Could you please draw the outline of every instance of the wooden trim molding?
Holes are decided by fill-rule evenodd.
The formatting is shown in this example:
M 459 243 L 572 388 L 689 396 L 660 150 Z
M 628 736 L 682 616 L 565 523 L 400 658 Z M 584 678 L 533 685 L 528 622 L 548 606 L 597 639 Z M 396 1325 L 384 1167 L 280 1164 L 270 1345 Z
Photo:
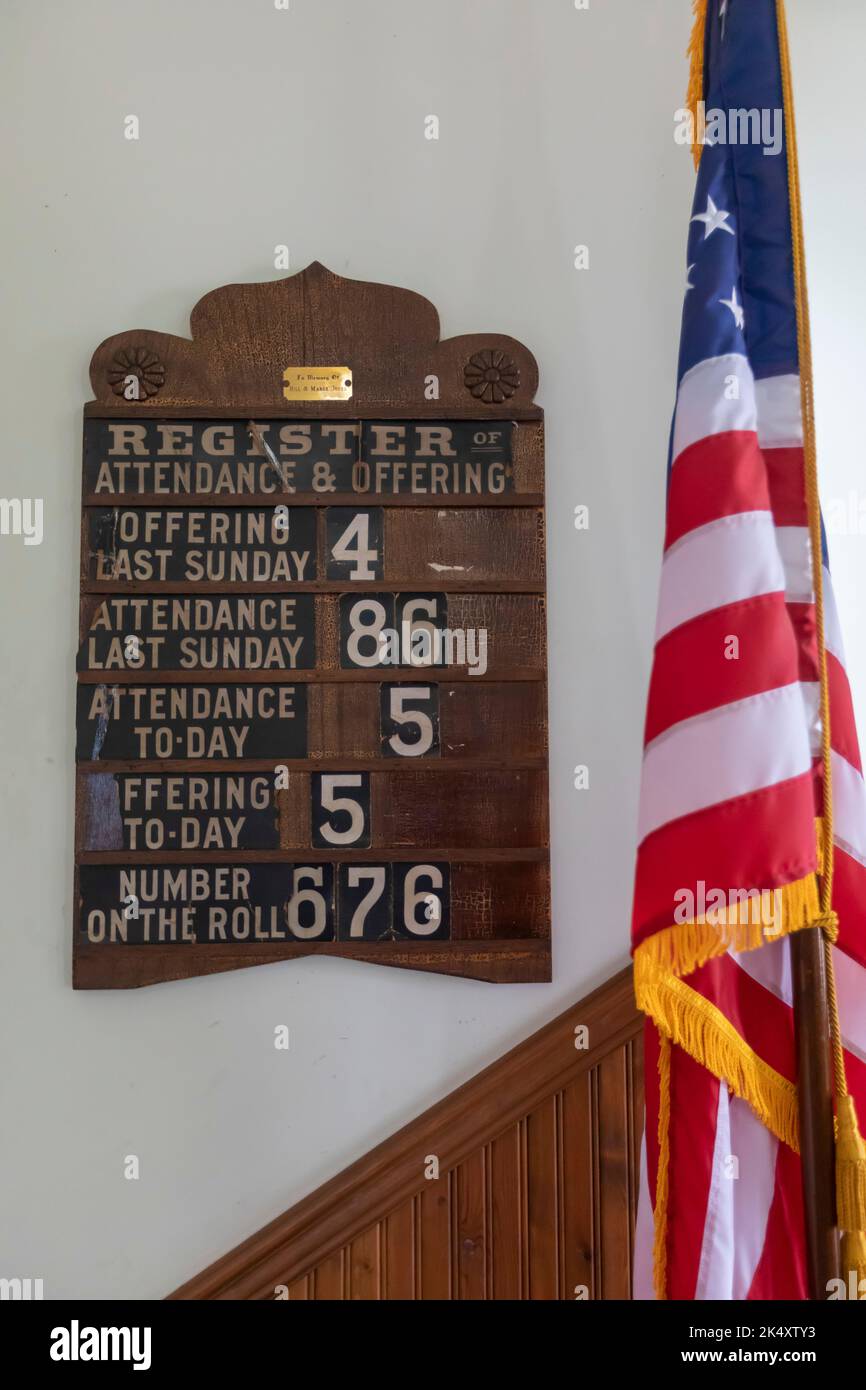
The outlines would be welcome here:
M 313 1298 L 628 1298 L 643 1104 L 641 1018 L 634 1003 L 630 967 L 576 1004 L 170 1295 L 178 1300 Z M 439 1178 L 428 1178 L 430 1155 L 438 1160 Z

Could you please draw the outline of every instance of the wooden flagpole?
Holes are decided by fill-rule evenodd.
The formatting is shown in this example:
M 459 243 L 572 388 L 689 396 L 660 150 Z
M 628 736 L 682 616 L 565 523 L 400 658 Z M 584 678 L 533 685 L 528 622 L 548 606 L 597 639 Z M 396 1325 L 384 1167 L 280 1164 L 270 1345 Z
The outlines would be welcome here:
M 806 928 L 790 935 L 796 1048 L 798 1068 L 798 1097 L 801 1165 L 810 1300 L 827 1300 L 829 1281 L 840 1276 L 840 1256 L 836 1217 L 834 1115 L 828 1002 L 823 931 L 819 928 Z

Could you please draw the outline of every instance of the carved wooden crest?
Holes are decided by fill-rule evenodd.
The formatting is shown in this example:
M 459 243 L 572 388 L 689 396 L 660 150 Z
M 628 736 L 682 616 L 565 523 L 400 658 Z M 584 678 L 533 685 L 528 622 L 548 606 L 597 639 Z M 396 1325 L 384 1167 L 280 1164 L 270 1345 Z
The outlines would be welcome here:
M 301 412 L 352 416 L 367 411 L 459 412 L 483 418 L 507 411 L 512 418 L 537 418 L 541 413 L 532 406 L 539 377 L 534 357 L 519 341 L 499 334 L 470 334 L 440 341 L 438 311 L 425 297 L 404 288 L 341 278 L 316 261 L 296 275 L 273 282 L 224 286 L 205 295 L 190 313 L 191 339 L 144 329 L 124 332 L 106 339 L 95 352 L 89 369 L 95 400 L 105 406 L 118 406 L 130 376 L 140 379 L 137 405 L 160 410 L 181 407 L 231 408 L 241 402 L 248 408 L 284 410 L 283 373 L 291 365 L 348 364 L 353 368 L 352 401 L 312 403 Z M 429 378 L 438 381 L 439 399 L 427 394 Z

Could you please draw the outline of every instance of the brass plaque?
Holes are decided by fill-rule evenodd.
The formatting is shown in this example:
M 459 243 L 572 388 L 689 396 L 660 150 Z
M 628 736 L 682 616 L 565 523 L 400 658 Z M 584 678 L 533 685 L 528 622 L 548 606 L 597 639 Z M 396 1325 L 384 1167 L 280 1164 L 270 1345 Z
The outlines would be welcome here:
M 352 398 L 352 371 L 346 366 L 299 366 L 286 368 L 283 374 L 283 396 L 288 401 L 344 401 Z

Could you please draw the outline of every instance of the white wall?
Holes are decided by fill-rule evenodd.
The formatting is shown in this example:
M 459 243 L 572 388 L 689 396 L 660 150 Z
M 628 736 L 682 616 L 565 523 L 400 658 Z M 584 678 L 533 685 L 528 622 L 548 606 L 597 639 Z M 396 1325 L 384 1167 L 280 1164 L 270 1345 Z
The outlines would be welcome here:
M 664 467 L 675 366 L 692 164 L 671 137 L 685 79 L 689 0 L 592 0 L 588 13 L 563 0 L 301 0 L 281 14 L 270 0 L 3 1 L 0 97 L 7 134 L 2 275 L 4 338 L 0 365 L 1 493 L 46 499 L 44 545 L 0 541 L 2 744 L 2 1145 L 0 1274 L 44 1277 L 46 1296 L 159 1296 L 310 1190 L 626 962 L 639 752 L 660 548 Z M 297 269 L 316 257 L 341 274 L 411 286 L 437 303 L 445 335 L 489 329 L 522 338 L 539 357 L 548 430 L 552 822 L 555 979 L 551 986 L 491 986 L 322 959 L 129 992 L 73 994 L 70 986 L 74 655 L 76 642 L 80 417 L 91 351 L 106 334 L 137 326 L 183 333 L 197 297 L 226 281 L 273 278 L 273 246 L 286 241 Z M 840 494 L 859 484 L 857 410 L 866 355 L 859 331 L 866 290 L 860 270 L 866 207 L 854 146 L 866 15 L 854 0 L 834 0 L 831 27 L 824 8 L 792 0 L 825 480 Z M 862 543 L 835 546 L 855 682 L 866 699 L 866 644 L 855 623 L 866 574 Z M 591 791 L 573 791 L 571 769 L 580 761 L 591 766 Z M 291 1026 L 292 1051 L 273 1051 L 274 1024 Z M 573 531 L 575 504 L 590 504 L 590 533 Z M 590 272 L 572 269 L 575 243 L 590 245 Z M 123 139 L 123 117 L 140 116 L 141 141 Z M 427 113 L 441 117 L 439 143 L 422 138 Z M 123 1157 L 140 1156 L 141 1180 L 124 1180 Z

